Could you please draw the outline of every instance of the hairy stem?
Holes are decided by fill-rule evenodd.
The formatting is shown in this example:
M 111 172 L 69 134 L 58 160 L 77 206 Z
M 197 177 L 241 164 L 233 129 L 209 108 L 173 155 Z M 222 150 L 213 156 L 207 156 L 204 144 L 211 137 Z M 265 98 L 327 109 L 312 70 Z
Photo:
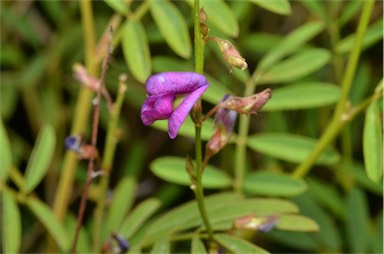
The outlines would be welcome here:
M 210 241 L 213 242 L 213 232 L 209 220 L 204 201 L 204 193 L 202 183 L 202 175 L 203 171 L 202 162 L 202 151 L 201 132 L 201 128 L 200 124 L 195 124 L 195 134 L 196 172 L 196 182 L 194 188 L 195 197 L 198 205 L 199 210 L 209 236 Z M 200 74 L 203 74 L 204 62 L 204 44 L 201 35 L 200 20 L 199 16 L 200 10 L 200 5 L 199 0 L 194 0 L 194 34 L 195 56 L 195 71 Z
M 94 146 L 94 151 L 96 151 L 98 130 L 99 124 L 100 108 L 102 89 L 103 91 L 105 77 L 111 52 L 111 47 L 112 39 L 110 39 L 108 45 L 108 49 L 102 65 L 102 70 L 100 80 L 100 85 L 98 91 L 97 90 L 96 102 L 94 106 L 94 110 L 92 128 L 92 133 L 91 144 L 93 148 Z M 88 196 L 88 192 L 90 185 L 92 181 L 92 174 L 95 168 L 95 160 L 96 156 L 91 156 L 88 162 L 87 177 L 84 186 L 83 194 L 82 194 L 80 206 L 77 219 L 77 223 L 75 235 L 72 245 L 71 253 L 75 253 L 78 238 L 83 219 L 86 207 L 87 200 Z

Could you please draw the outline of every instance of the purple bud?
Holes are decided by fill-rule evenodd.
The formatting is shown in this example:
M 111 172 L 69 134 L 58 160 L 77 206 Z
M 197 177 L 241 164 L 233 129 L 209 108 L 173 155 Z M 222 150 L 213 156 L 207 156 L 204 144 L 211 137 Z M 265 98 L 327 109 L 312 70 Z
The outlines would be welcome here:
M 141 112 L 141 118 L 144 125 L 150 125 L 157 120 L 168 119 L 168 133 L 171 139 L 174 139 L 177 135 L 179 129 L 189 113 L 193 106 L 208 87 L 209 84 L 204 76 L 193 72 L 165 72 L 153 75 L 147 79 L 146 84 L 147 98 L 143 104 Z M 182 100 L 174 107 L 174 103 L 177 97 Z
M 82 139 L 80 135 L 72 135 L 74 136 L 69 136 L 65 138 L 65 147 L 69 150 L 71 150 L 77 153 L 80 153 L 82 148 Z
M 209 161 L 209 158 L 221 150 L 228 142 L 232 134 L 235 123 L 237 117 L 237 113 L 235 111 L 224 108 L 219 108 L 216 112 L 214 120 L 215 122 L 215 129 L 214 133 L 206 145 L 205 161 Z M 226 95 L 222 98 L 221 102 L 226 101 L 231 95 Z
M 117 234 L 114 234 L 112 235 L 113 237 L 117 242 L 119 249 L 118 253 L 125 253 L 127 252 L 129 248 L 129 244 L 127 240 L 126 240 L 121 236 Z

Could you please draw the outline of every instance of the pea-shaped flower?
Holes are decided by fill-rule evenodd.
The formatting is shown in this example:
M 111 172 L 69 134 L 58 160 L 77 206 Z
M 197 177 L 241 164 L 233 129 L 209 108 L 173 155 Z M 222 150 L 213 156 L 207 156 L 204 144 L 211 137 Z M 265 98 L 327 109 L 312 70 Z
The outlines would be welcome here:
M 179 129 L 189 113 L 193 106 L 208 87 L 209 84 L 204 76 L 193 72 L 165 72 L 153 75 L 147 79 L 146 83 L 147 99 L 144 101 L 141 112 L 141 118 L 144 125 L 150 125 L 157 120 L 168 119 L 168 133 L 170 138 L 174 139 L 177 135 Z

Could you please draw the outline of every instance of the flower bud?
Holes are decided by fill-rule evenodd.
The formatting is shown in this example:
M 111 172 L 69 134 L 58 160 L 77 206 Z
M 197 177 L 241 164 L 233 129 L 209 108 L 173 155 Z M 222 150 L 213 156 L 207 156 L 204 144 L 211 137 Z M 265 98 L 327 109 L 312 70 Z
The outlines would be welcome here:
M 90 89 L 94 91 L 96 91 L 99 89 L 100 85 L 100 81 L 94 77 L 88 74 L 88 73 L 85 67 L 80 64 L 75 64 L 73 67 L 74 75 L 75 79 L 79 81 L 81 84 Z
M 219 108 L 215 115 L 215 129 L 214 133 L 208 142 L 206 146 L 206 150 L 205 159 L 206 161 L 212 156 L 222 149 L 228 142 L 231 136 L 237 116 L 237 114 L 235 111 L 224 108 Z M 222 100 L 222 102 L 227 100 L 231 96 L 225 95 Z
M 232 43 L 227 40 L 213 36 L 208 38 L 216 42 L 220 49 L 223 55 L 227 62 L 231 67 L 235 67 L 239 69 L 244 70 L 248 67 L 246 60 L 241 56 L 237 50 L 232 44 Z
M 201 8 L 199 14 L 199 20 L 201 32 L 203 39 L 206 39 L 207 35 L 208 35 L 209 29 L 206 22 L 207 18 L 207 15 L 204 9 L 205 8 Z
M 256 114 L 256 112 L 260 110 L 267 102 L 271 97 L 272 93 L 271 89 L 267 88 L 261 92 L 248 97 L 232 97 L 221 103 L 220 107 L 233 110 L 239 113 L 244 114 Z
M 251 214 L 244 216 L 235 220 L 234 224 L 234 228 L 241 229 L 248 229 L 257 230 L 263 232 L 268 232 L 272 230 L 276 225 L 278 222 L 279 216 L 277 215 L 261 216 L 257 216 L 255 217 Z

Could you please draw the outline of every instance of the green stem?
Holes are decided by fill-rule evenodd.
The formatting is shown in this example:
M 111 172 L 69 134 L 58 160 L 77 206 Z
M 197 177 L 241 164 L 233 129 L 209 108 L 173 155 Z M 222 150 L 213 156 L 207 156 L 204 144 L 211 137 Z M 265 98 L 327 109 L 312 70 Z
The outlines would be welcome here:
M 243 183 L 245 171 L 246 163 L 246 141 L 248 136 L 250 121 L 250 117 L 242 114 L 239 120 L 239 132 L 237 137 L 235 157 L 235 169 L 234 173 L 235 177 L 234 186 L 234 190 L 239 193 L 242 193 Z M 257 83 L 261 76 L 261 73 L 256 70 L 251 77 L 246 83 L 244 93 L 244 97 L 251 96 L 254 92 L 256 88 Z
M 195 54 L 195 71 L 200 74 L 203 74 L 204 64 L 204 45 L 201 34 L 200 20 L 199 16 L 200 10 L 200 5 L 199 0 L 195 0 L 194 3 L 194 34 Z
M 202 183 L 202 175 L 203 171 L 202 162 L 202 153 L 201 130 L 201 124 L 195 124 L 195 134 L 196 172 L 196 182 L 194 187 L 194 191 L 196 200 L 201 216 L 206 228 L 209 238 L 210 242 L 212 242 L 214 238 L 212 228 L 210 224 L 204 201 L 204 193 Z M 199 0 L 194 0 L 194 34 L 195 56 L 195 71 L 200 74 L 203 74 L 204 62 L 204 44 L 201 35 L 200 20 L 199 16 L 200 10 L 200 5 Z M 197 112 L 197 113 L 201 115 L 201 112 Z
M 71 193 L 75 172 L 77 165 L 77 156 L 71 152 L 66 152 L 61 176 L 58 185 L 53 207 L 53 211 L 56 217 L 59 221 L 63 220 L 66 214 Z M 92 8 L 92 1 L 88 0 L 85 0 L 80 2 L 82 18 L 83 18 L 83 28 L 85 36 L 85 64 L 90 75 L 95 76 L 97 71 L 94 59 L 96 43 L 94 31 L 94 22 Z M 85 129 L 88 122 L 91 106 L 92 92 L 88 89 L 82 87 L 78 98 L 71 132 L 72 134 L 85 133 Z
M 213 231 L 211 226 L 209 220 L 205 205 L 204 198 L 204 193 L 202 183 L 202 175 L 203 171 L 202 164 L 202 154 L 201 131 L 201 127 L 196 125 L 195 129 L 196 133 L 195 138 L 196 166 L 196 180 L 194 188 L 195 195 L 198 206 L 201 216 L 206 228 L 210 241 L 213 241 L 214 237 L 213 236 Z
M 345 125 L 347 121 L 346 118 L 346 106 L 352 82 L 356 69 L 361 51 L 362 43 L 374 5 L 374 0 L 370 0 L 365 2 L 359 23 L 356 35 L 356 40 L 353 48 L 350 54 L 348 63 L 342 82 L 342 93 L 331 122 L 306 160 L 295 169 L 293 173 L 293 176 L 298 178 L 303 177 L 307 174 L 318 157 L 336 136 Z M 348 121 L 351 120 L 347 116 Z
M 102 243 L 106 239 L 101 239 L 102 233 L 102 227 L 104 215 L 105 202 L 106 194 L 108 189 L 110 178 L 110 174 L 118 140 L 117 130 L 119 117 L 120 115 L 121 109 L 126 93 L 127 87 L 124 80 L 120 80 L 119 88 L 116 102 L 111 113 L 108 127 L 106 140 L 102 162 L 102 170 L 106 173 L 101 179 L 99 186 L 99 196 L 97 201 L 97 205 L 95 210 L 94 227 L 93 248 L 93 252 L 100 252 Z

